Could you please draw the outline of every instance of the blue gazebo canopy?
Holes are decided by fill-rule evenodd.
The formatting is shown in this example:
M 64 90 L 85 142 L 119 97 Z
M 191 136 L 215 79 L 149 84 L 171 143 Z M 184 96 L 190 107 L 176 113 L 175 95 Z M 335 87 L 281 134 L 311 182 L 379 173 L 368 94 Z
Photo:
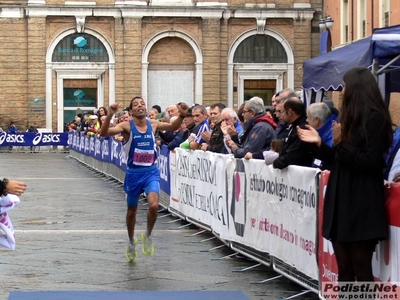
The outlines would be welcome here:
M 303 66 L 303 89 L 316 91 L 323 90 L 341 90 L 342 86 L 343 76 L 346 71 L 356 66 L 371 67 L 374 59 L 377 59 L 379 66 L 384 66 L 393 59 L 400 55 L 400 25 L 375 29 L 372 36 L 362 39 L 338 49 L 319 56 L 309 60 L 304 61 Z M 392 63 L 388 70 L 400 70 L 400 60 Z M 400 72 L 397 72 L 394 77 L 398 77 Z

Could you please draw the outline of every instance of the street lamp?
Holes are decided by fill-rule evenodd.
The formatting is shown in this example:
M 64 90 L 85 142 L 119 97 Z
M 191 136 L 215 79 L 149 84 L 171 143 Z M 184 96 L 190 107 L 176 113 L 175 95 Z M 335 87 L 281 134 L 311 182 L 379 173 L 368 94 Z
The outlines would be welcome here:
M 327 29 L 331 29 L 333 27 L 334 21 L 328 14 L 325 18 L 321 18 L 319 24 L 319 28 L 323 31 Z

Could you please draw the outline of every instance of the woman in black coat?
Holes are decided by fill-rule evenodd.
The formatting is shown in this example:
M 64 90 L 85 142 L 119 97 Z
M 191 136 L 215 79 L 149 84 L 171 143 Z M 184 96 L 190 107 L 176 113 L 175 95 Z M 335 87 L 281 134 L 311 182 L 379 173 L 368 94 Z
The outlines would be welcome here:
M 387 238 L 387 225 L 384 204 L 384 185 L 383 170 L 385 165 L 384 155 L 390 146 L 392 141 L 391 119 L 388 109 L 383 100 L 376 81 L 374 77 L 368 69 L 359 67 L 348 70 L 344 76 L 343 101 L 340 113 L 340 123 L 333 122 L 333 148 L 323 143 L 316 130 L 307 125 L 307 129 L 298 129 L 298 133 L 301 140 L 314 143 L 318 146 L 317 156 L 324 161 L 331 163 L 331 172 L 325 196 L 323 219 L 323 236 L 332 241 L 339 269 L 339 281 L 373 281 L 371 259 L 377 242 Z

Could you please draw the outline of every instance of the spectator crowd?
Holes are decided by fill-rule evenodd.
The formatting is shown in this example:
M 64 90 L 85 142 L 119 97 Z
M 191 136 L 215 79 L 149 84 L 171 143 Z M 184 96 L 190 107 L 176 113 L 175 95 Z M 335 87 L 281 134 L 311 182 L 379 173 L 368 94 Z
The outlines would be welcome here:
M 319 168 L 323 170 L 330 169 L 330 164 L 316 158 L 315 152 L 317 151 L 315 145 L 299 140 L 297 129 L 310 125 L 318 132 L 323 142 L 333 148 L 332 123 L 339 119 L 339 111 L 330 99 L 325 97 L 322 102 L 312 104 L 306 109 L 304 104 L 294 90 L 287 88 L 275 94 L 272 98 L 272 107 L 265 107 L 263 99 L 259 97 L 254 97 L 246 101 L 236 110 L 221 103 L 217 102 L 207 107 L 197 104 L 192 105 L 180 128 L 174 132 L 162 131 L 157 131 L 155 137 L 157 146 L 165 145 L 171 150 L 180 147 L 186 149 L 208 151 L 223 154 L 233 154 L 235 158 L 254 159 L 264 160 L 267 165 L 271 165 L 275 168 L 283 169 L 290 165 L 294 165 Z M 66 125 L 66 131 L 74 131 L 89 138 L 98 136 L 104 119 L 108 112 L 105 107 L 101 107 L 90 114 L 78 114 L 72 122 Z M 395 159 L 400 143 L 400 138 L 394 140 L 391 151 L 387 156 L 386 180 L 400 181 L 399 165 L 400 155 Z M 159 105 L 155 105 L 148 109 L 148 118 L 166 122 L 170 122 L 179 117 L 179 111 L 176 105 L 170 105 L 163 112 Z M 119 123 L 129 121 L 131 117 L 129 106 L 115 115 L 110 126 L 114 126 Z M 123 138 L 120 134 L 114 137 L 118 142 L 123 142 Z

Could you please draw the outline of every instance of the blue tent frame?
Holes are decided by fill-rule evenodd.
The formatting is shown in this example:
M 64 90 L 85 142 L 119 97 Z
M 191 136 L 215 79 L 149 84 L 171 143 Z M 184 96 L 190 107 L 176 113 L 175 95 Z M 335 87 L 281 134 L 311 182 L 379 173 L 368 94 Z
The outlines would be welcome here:
M 400 72 L 394 72 L 400 70 L 400 25 L 389 27 L 374 29 L 372 36 L 368 37 L 345 46 L 336 50 L 306 61 L 303 64 L 303 81 L 302 85 L 304 90 L 323 91 L 342 90 L 342 86 L 343 76 L 346 71 L 356 66 L 371 67 L 372 71 L 375 76 L 386 74 L 385 79 L 385 94 L 390 94 L 390 91 L 400 91 Z

